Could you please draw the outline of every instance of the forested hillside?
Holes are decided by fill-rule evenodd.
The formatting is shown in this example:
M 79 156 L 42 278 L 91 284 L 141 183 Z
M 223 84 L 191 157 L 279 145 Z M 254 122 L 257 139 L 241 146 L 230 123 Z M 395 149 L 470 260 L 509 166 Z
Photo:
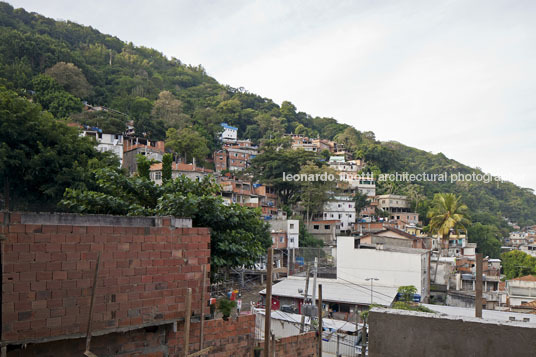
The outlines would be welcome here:
M 175 137 L 187 138 L 207 148 L 200 153 L 216 150 L 221 121 L 239 127 L 239 136 L 258 142 L 266 139 L 279 137 L 286 133 L 295 133 L 335 140 L 344 144 L 357 157 L 365 159 L 370 170 L 377 174 L 381 172 L 407 171 L 411 173 L 470 172 L 475 170 L 439 154 L 433 154 L 392 142 L 382 143 L 376 140 L 373 132 L 363 132 L 330 118 L 314 117 L 298 110 L 291 102 L 285 101 L 280 105 L 240 88 L 233 88 L 221 84 L 207 74 L 203 67 L 187 65 L 175 58 L 170 59 L 156 50 L 137 46 L 91 28 L 66 21 L 56 21 L 0 2 L 0 86 L 36 102 L 60 120 L 71 121 L 98 126 L 108 131 L 122 132 L 129 118 L 133 120 L 137 134 L 163 141 L 169 128 L 175 129 Z M 403 193 L 409 195 L 418 212 L 425 213 L 434 192 L 452 192 L 460 194 L 470 209 L 473 222 L 480 222 L 489 228 L 486 232 L 477 234 L 499 237 L 508 230 L 502 216 L 522 225 L 536 224 L 536 197 L 531 190 L 521 188 L 511 183 L 451 183 L 426 182 L 417 184 L 401 183 L 379 183 L 379 192 Z M 84 101 L 92 105 L 105 106 L 114 110 L 97 114 L 82 111 Z

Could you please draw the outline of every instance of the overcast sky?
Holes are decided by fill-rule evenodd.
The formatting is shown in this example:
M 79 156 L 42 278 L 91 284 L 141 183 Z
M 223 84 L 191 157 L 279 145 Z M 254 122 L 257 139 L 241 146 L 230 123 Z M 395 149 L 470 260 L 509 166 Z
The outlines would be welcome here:
M 299 109 L 313 115 L 333 117 L 360 130 L 373 130 L 379 140 L 394 140 L 435 153 L 442 152 L 449 157 L 512 181 L 524 187 L 536 188 L 536 1 L 379 1 L 273 1 L 181 1 L 167 0 L 135 1 L 7 0 L 13 5 L 57 19 L 68 19 L 143 46 L 151 47 L 193 65 L 201 64 L 221 83 L 245 89 L 280 103 L 284 100 L 292 101 Z

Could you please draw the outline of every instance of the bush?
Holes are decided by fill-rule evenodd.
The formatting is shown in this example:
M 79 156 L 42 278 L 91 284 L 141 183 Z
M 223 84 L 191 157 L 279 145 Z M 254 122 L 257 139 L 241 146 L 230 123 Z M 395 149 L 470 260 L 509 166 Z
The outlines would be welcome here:
M 218 311 L 222 313 L 224 321 L 225 320 L 227 320 L 230 316 L 232 312 L 233 309 L 236 308 L 236 301 L 228 300 L 230 299 L 223 298 L 218 301 Z

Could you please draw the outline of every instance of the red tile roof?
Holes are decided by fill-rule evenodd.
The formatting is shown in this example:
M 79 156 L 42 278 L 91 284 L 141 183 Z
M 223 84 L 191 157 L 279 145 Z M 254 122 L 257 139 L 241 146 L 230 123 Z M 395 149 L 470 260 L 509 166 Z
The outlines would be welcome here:
M 528 275 L 526 276 L 520 277 L 512 279 L 510 280 L 521 281 L 525 281 L 536 282 L 536 276 L 534 275 Z

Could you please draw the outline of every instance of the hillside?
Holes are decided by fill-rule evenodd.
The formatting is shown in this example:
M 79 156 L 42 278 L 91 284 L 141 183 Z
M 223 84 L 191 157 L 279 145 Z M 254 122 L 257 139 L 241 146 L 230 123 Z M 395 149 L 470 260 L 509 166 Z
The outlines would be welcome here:
M 433 154 L 393 142 L 379 143 L 372 132 L 361 132 L 332 118 L 314 117 L 298 110 L 289 102 L 283 102 L 281 106 L 268 99 L 248 92 L 242 88 L 236 89 L 221 84 L 207 74 L 203 67 L 187 65 L 175 58 L 170 59 L 156 50 L 137 46 L 91 28 L 70 22 L 56 21 L 0 2 L 0 85 L 23 96 L 31 97 L 59 119 L 107 127 L 111 130 L 123 130 L 128 119 L 133 119 L 138 135 L 145 133 L 153 139 L 164 139 L 168 128 L 192 128 L 204 138 L 208 149 L 215 150 L 221 121 L 239 127 L 239 136 L 257 141 L 277 137 L 287 133 L 299 133 L 310 136 L 334 139 L 344 144 L 358 157 L 364 158 L 373 172 L 450 173 L 479 171 L 447 158 L 442 154 Z M 463 201 L 471 208 L 473 222 L 496 226 L 503 233 L 508 230 L 502 216 L 522 225 L 536 224 L 536 197 L 531 190 L 521 188 L 509 182 L 500 183 L 464 182 L 424 182 L 415 184 L 380 184 L 379 192 L 405 193 L 412 197 L 418 211 L 424 213 L 433 194 L 437 192 L 453 192 L 463 195 Z M 106 106 L 117 111 L 95 115 L 82 112 L 82 101 L 93 105 Z M 61 79 L 53 68 L 67 68 L 70 63 L 75 64 L 68 69 L 73 76 Z M 166 111 L 171 105 L 176 109 L 172 114 Z

